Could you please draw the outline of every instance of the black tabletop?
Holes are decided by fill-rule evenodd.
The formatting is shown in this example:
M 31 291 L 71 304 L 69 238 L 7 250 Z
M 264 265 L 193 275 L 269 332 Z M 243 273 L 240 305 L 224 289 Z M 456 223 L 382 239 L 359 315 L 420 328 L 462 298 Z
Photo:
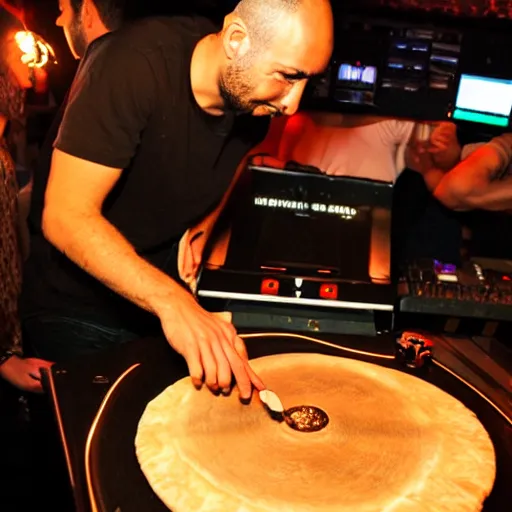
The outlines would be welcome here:
M 164 512 L 168 510 L 153 493 L 139 468 L 135 453 L 134 442 L 138 422 L 147 404 L 173 382 L 186 375 L 186 366 L 182 358 L 172 351 L 164 339 L 153 338 L 134 342 L 95 356 L 84 357 L 77 362 L 54 368 L 50 380 L 68 458 L 78 511 L 90 510 L 89 495 L 101 512 Z M 512 490 L 508 484 L 512 476 L 512 445 L 507 424 L 491 406 L 453 376 L 434 366 L 429 372 L 418 376 L 449 392 L 475 412 L 489 433 L 496 449 L 498 473 L 495 487 L 485 506 L 485 512 L 503 511 L 503 504 L 512 501 Z M 384 359 L 353 352 L 341 352 L 336 348 L 315 343 L 303 338 L 282 336 L 246 339 L 250 357 L 289 352 L 315 352 L 351 357 L 393 368 L 398 364 L 392 359 Z M 392 355 L 393 345 L 392 340 L 351 336 L 347 337 L 329 338 L 329 342 L 360 351 L 388 355 Z M 101 414 L 97 414 L 108 391 L 117 380 L 118 384 L 108 395 Z M 87 480 L 86 467 L 91 471 Z M 88 464 L 85 460 L 87 443 Z
M 184 361 L 172 350 L 163 338 L 151 338 L 128 343 L 101 353 L 83 356 L 76 361 L 55 365 L 47 377 L 45 384 L 50 394 L 55 411 L 66 456 L 71 485 L 73 490 L 77 512 L 90 511 L 84 468 L 84 458 L 86 441 L 93 421 L 109 388 L 128 368 L 135 364 L 150 364 L 155 370 L 180 366 L 183 372 Z

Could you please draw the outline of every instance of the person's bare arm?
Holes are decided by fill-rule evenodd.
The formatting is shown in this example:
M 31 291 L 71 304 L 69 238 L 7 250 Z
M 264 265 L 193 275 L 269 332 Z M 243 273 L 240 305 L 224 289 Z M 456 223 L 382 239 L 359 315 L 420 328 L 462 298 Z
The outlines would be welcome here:
M 410 169 L 422 175 L 424 181 L 427 188 L 431 192 L 433 192 L 445 175 L 444 171 L 438 167 L 434 161 L 433 155 L 429 152 L 421 150 L 413 144 L 409 144 L 406 150 L 405 157 L 406 166 Z
M 478 149 L 467 158 L 458 164 L 453 170 L 446 174 L 435 189 L 434 194 L 437 199 L 449 208 L 456 210 L 484 209 L 489 210 L 504 210 L 512 207 L 512 178 L 508 177 L 496 181 L 496 176 L 504 166 L 503 155 L 492 145 L 488 144 Z
M 56 149 L 53 156 L 43 215 L 43 231 L 49 241 L 76 263 L 107 286 L 136 304 L 159 317 L 165 334 L 170 343 L 187 361 L 191 376 L 198 386 L 203 378 L 211 388 L 229 389 L 232 371 L 238 383 L 241 396 L 248 397 L 251 391 L 251 381 L 258 388 L 264 386 L 250 368 L 246 359 L 243 344 L 232 325 L 219 319 L 199 306 L 193 297 L 172 279 L 139 256 L 134 248 L 118 230 L 102 216 L 102 206 L 105 199 L 121 176 L 122 170 L 107 167 L 72 156 Z

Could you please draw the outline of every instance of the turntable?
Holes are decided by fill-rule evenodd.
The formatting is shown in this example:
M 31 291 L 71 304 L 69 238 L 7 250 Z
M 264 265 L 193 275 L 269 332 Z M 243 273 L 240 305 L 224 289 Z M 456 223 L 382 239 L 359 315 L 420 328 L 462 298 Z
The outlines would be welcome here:
M 315 483 L 320 461 L 320 484 L 326 486 L 332 472 L 341 494 L 330 488 L 329 498 L 351 504 L 351 510 L 384 510 L 371 507 L 370 494 L 381 504 L 403 503 L 405 489 L 416 488 L 431 510 L 476 510 L 503 512 L 512 497 L 509 481 L 512 475 L 512 413 L 501 405 L 511 398 L 503 380 L 487 376 L 482 385 L 482 371 L 452 359 L 448 341 L 411 332 L 398 339 L 348 336 L 308 336 L 296 334 L 252 332 L 244 335 L 255 365 L 289 405 L 317 405 L 325 409 L 330 421 L 324 432 L 333 437 L 308 438 L 308 451 L 316 444 L 315 457 L 306 456 L 301 477 Z M 226 480 L 226 474 L 243 474 L 246 484 L 239 489 L 242 495 L 251 497 L 251 465 L 244 462 L 243 439 L 258 439 L 266 429 L 283 429 L 268 416 L 255 397 L 248 407 L 233 398 L 215 397 L 188 386 L 185 363 L 171 351 L 164 339 L 140 340 L 105 354 L 53 369 L 49 379 L 75 492 L 77 510 L 166 512 L 170 507 L 157 482 L 164 480 L 166 489 L 184 489 L 175 512 L 183 510 L 319 510 L 311 506 L 304 508 L 304 499 L 312 494 L 303 490 L 283 508 L 283 496 L 272 496 L 273 486 L 261 481 L 261 467 L 253 477 L 268 508 L 243 508 L 226 498 L 225 492 L 233 496 L 233 482 Z M 209 461 L 223 457 L 227 464 L 217 475 L 221 484 L 206 507 L 189 508 L 205 495 L 196 489 L 188 493 L 174 470 L 155 478 L 135 441 L 147 425 L 152 425 L 149 438 L 176 435 L 173 440 L 203 438 L 201 445 L 175 449 L 190 462 L 190 454 L 217 453 Z M 286 436 L 268 445 L 275 453 L 265 452 L 265 445 L 247 445 L 246 457 L 265 465 L 273 457 L 288 455 L 277 465 L 278 469 L 297 467 L 299 450 Z M 178 408 L 186 407 L 188 394 L 207 405 L 203 412 L 207 418 L 222 418 L 222 424 L 197 425 L 198 411 L 180 416 Z M 147 412 L 178 385 L 178 402 L 161 403 L 166 413 L 165 421 L 181 432 L 157 425 L 162 419 L 148 417 Z M 430 481 L 418 475 L 439 463 L 439 477 L 447 470 L 457 483 L 445 478 Z M 268 362 L 275 360 L 288 368 L 282 381 L 283 369 L 274 372 Z M 152 449 L 167 454 L 173 445 L 166 442 Z M 353 497 L 347 496 L 351 478 L 355 478 Z M 453 508 L 446 508 L 447 495 L 452 497 Z M 478 486 L 463 483 L 478 477 Z M 437 445 L 445 427 L 447 433 L 441 445 Z M 307 463 L 317 470 L 307 475 Z M 192 417 L 199 431 L 187 423 Z M 217 406 L 225 410 L 226 414 L 216 414 Z M 436 487 L 442 480 L 449 489 Z M 206 470 L 216 472 L 214 462 Z M 330 368 L 324 366 L 323 357 L 328 359 Z M 468 491 L 468 501 L 460 498 Z M 467 446 L 462 441 L 472 439 Z

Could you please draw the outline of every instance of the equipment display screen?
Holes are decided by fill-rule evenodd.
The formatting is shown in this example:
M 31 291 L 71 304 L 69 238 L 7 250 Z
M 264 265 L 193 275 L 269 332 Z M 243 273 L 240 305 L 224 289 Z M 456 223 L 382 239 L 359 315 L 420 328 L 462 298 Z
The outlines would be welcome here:
M 337 76 L 339 86 L 372 90 L 376 84 L 377 76 L 377 68 L 374 66 L 353 65 L 344 63 L 339 66 L 338 77 Z
M 453 117 L 454 119 L 504 127 L 509 125 L 509 119 L 512 108 L 512 80 L 499 79 L 466 74 L 462 74 L 460 80 Z
M 354 64 L 346 63 L 340 64 L 338 70 L 336 78 L 335 99 L 340 102 L 356 104 L 373 104 L 374 94 L 377 81 L 377 68 L 374 66 L 367 66 L 358 62 Z

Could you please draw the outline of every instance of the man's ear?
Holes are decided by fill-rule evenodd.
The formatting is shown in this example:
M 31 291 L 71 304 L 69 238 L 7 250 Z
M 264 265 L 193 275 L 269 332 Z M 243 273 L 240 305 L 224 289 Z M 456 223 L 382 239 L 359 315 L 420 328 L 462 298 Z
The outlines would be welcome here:
M 95 21 L 98 16 L 98 12 L 93 0 L 84 0 L 81 9 L 80 14 L 82 22 L 84 28 L 91 28 Z
M 246 27 L 240 19 L 232 19 L 226 21 L 222 34 L 224 52 L 228 60 L 233 60 L 241 57 L 245 55 L 249 52 L 251 44 Z

